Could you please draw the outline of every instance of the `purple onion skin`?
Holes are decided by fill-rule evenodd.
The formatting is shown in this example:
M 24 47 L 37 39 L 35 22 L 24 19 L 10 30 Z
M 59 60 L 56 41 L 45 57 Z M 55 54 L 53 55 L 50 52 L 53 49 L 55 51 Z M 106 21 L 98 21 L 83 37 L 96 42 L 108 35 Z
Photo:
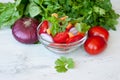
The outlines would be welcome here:
M 20 42 L 23 43 L 28 44 L 32 44 L 38 42 L 37 32 L 37 28 L 39 24 L 39 21 L 35 19 L 31 18 L 20 18 L 22 19 L 18 19 L 14 24 L 12 28 L 12 33 L 15 39 Z

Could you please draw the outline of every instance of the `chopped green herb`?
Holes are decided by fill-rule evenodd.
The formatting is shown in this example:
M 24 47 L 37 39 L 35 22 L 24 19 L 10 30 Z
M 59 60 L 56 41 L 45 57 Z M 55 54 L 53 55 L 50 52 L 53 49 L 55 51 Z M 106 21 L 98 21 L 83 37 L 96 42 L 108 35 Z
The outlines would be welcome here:
M 85 23 L 76 23 L 76 25 L 75 26 L 78 31 L 81 32 L 85 33 L 86 32 L 89 30 L 90 26 Z
M 52 35 L 53 36 L 54 36 L 58 33 L 60 32 L 64 32 L 66 29 L 67 24 L 68 25 L 69 20 L 65 19 L 67 20 L 61 20 L 57 18 L 56 19 L 53 15 L 52 17 L 48 17 L 47 19 L 51 24 L 50 30 Z

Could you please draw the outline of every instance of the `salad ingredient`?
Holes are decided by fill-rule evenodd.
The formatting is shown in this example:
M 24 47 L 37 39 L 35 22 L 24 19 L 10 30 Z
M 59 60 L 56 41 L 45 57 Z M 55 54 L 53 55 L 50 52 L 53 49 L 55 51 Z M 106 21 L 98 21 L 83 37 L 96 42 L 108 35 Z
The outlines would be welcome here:
M 91 28 L 90 28 L 88 32 L 88 35 L 89 37 L 94 36 L 99 36 L 103 37 L 107 42 L 109 37 L 109 32 L 104 28 L 100 26 L 95 26 Z
M 4 3 L 0 2 L 0 28 L 9 27 L 11 27 L 15 22 L 17 20 L 22 17 L 23 17 L 25 8 L 27 6 L 24 6 L 28 3 L 27 0 L 16 0 L 13 2 Z
M 66 41 L 69 37 L 68 32 L 59 32 L 61 33 L 57 33 L 53 38 L 54 42 L 59 43 L 66 43 Z
M 75 35 L 79 32 L 78 31 L 75 27 L 73 27 L 68 31 Z
M 86 40 L 84 44 L 84 48 L 87 53 L 91 55 L 95 55 L 99 54 L 105 50 L 107 46 L 107 43 L 102 37 L 98 36 L 94 36 L 90 37 Z
M 12 33 L 15 39 L 20 42 L 23 43 L 29 44 L 36 43 L 38 41 L 37 34 L 37 27 L 39 24 L 39 23 L 36 19 L 30 18 L 21 18 L 17 20 L 14 24 L 12 28 Z
M 51 34 L 50 29 L 47 29 L 47 34 L 51 35 L 49 34 Z
M 38 29 L 39 35 L 42 33 L 46 33 L 50 35 L 53 39 L 54 42 L 56 43 L 60 43 L 64 44 L 62 43 L 68 43 L 66 44 L 77 41 L 81 39 L 85 36 L 85 34 L 88 30 L 90 27 L 85 25 L 85 24 L 80 23 L 76 23 L 75 25 L 69 22 L 69 20 L 67 20 L 67 18 L 61 21 L 60 18 L 57 18 L 53 16 L 57 14 L 54 14 L 56 13 L 52 14 L 52 16 L 47 19 L 43 20 L 43 22 L 39 25 Z M 48 23 L 52 25 L 51 26 L 49 25 L 48 24 Z M 58 14 L 57 17 L 59 17 Z
M 69 31 L 73 26 L 73 24 L 72 23 L 68 23 L 67 27 L 66 25 L 66 30 Z
M 70 32 L 68 32 L 68 34 L 70 38 L 74 36 L 74 34 Z
M 44 33 L 46 33 L 48 28 L 49 28 L 49 22 L 46 20 L 44 20 L 41 24 L 39 28 L 41 28 L 39 30 L 39 34 Z
M 53 39 L 49 34 L 45 33 L 41 33 L 41 38 L 43 38 L 45 40 L 50 42 L 54 42 Z
M 53 16 L 57 18 L 58 18 L 58 14 L 56 13 L 52 13 L 51 17 L 52 16 Z
M 65 20 L 69 17 L 68 16 L 64 16 L 59 19 L 61 20 Z
M 79 34 L 75 35 L 74 36 L 67 39 L 66 43 L 70 43 L 75 42 L 82 39 L 84 36 L 85 35 Z
M 51 16 L 51 14 L 56 13 L 62 17 L 68 16 L 70 21 L 70 22 L 75 23 L 79 23 L 81 22 L 90 26 L 100 25 L 107 29 L 107 30 L 112 29 L 112 30 L 116 30 L 115 24 L 116 25 L 118 23 L 117 19 L 119 18 L 119 14 L 118 14 L 112 9 L 112 5 L 110 0 L 77 0 L 78 1 L 70 0 L 53 0 L 55 1 L 49 0 L 41 0 L 43 1 L 37 0 L 16 0 L 12 3 L 8 2 L 9 3 L 0 3 L 0 27 L 2 26 L 11 25 L 18 19 L 25 16 L 35 18 L 41 21 Z M 53 33 L 52 33 L 53 35 L 55 34 Z
M 66 27 L 68 23 L 68 21 L 67 20 L 63 20 L 63 21 L 58 18 L 57 18 L 53 16 L 51 17 L 46 18 L 46 20 L 48 20 L 51 24 L 50 30 L 51 34 L 53 37 L 58 33 L 66 31 Z
M 72 58 L 68 58 L 61 56 L 63 57 L 61 57 L 55 61 L 55 65 L 56 63 L 55 68 L 57 72 L 65 72 L 69 70 L 70 69 L 74 68 L 74 62 Z
M 77 23 L 76 22 L 75 27 L 79 32 L 86 33 L 90 28 L 90 26 L 85 23 Z

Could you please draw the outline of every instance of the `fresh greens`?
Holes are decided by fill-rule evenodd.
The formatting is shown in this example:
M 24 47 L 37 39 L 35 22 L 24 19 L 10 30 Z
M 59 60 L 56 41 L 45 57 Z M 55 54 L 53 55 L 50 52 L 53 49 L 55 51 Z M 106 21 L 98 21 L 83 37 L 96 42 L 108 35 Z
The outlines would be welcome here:
M 61 16 L 59 17 L 65 16 L 69 16 L 70 20 L 71 18 L 70 22 L 76 22 L 85 24 L 91 27 L 98 25 L 102 26 L 108 30 L 110 29 L 115 30 L 116 30 L 115 24 L 116 25 L 118 23 L 117 19 L 119 18 L 119 14 L 118 14 L 112 9 L 112 5 L 110 1 L 111 0 L 15 0 L 15 2 L 13 3 L 0 3 L 0 27 L 4 26 L 11 25 L 19 18 L 24 16 L 31 17 L 35 18 L 41 21 L 44 19 L 46 19 L 51 16 L 52 13 L 56 13 Z
M 50 31 L 52 35 L 53 36 L 54 36 L 58 33 L 60 32 L 64 32 L 66 29 L 66 25 L 67 27 L 69 20 L 70 22 L 69 18 L 65 20 L 61 20 L 53 16 L 52 17 L 48 17 L 46 18 L 51 24 Z
M 61 56 L 63 57 L 61 57 L 55 61 L 56 66 L 55 67 L 56 71 L 59 72 L 65 72 L 69 69 L 75 68 L 74 67 L 74 62 L 72 58 L 68 58 Z
M 14 3 L 9 3 L 11 2 L 5 3 L 0 3 L 0 28 L 5 26 L 9 26 L 13 25 L 15 21 L 23 16 L 23 10 L 24 12 L 25 3 L 24 5 L 20 3 L 22 3 L 22 0 L 18 0 Z
M 77 23 L 76 22 L 75 27 L 79 32 L 83 32 L 84 33 L 88 31 L 90 27 L 90 26 L 85 23 Z
M 0 7 L 1 5 L 0 12 L 0 26 L 2 27 L 3 26 L 7 26 L 11 25 L 19 18 L 20 18 L 21 15 L 17 12 L 19 11 L 16 11 L 15 6 L 14 4 L 10 3 L 2 4 L 1 2 L 1 4 Z

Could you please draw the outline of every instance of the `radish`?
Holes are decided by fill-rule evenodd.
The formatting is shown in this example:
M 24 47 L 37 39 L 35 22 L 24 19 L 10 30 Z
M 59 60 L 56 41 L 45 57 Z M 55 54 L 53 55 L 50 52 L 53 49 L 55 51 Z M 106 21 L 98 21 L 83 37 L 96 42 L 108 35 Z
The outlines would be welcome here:
M 42 39 L 50 42 L 54 42 L 53 39 L 49 34 L 45 33 L 41 33 L 40 36 Z
M 79 32 L 78 31 L 75 27 L 72 27 L 69 32 L 70 32 L 74 35 L 75 35 Z

